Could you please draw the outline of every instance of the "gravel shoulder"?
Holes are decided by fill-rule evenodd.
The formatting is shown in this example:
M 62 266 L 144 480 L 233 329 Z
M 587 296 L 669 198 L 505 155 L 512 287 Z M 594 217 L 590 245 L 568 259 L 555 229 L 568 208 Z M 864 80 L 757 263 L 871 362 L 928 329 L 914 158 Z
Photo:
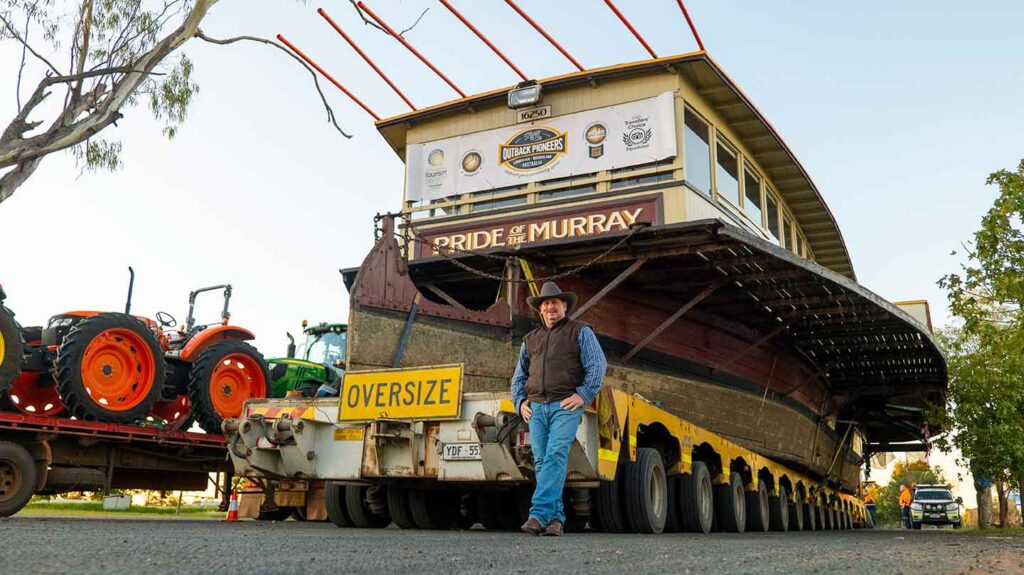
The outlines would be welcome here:
M 1024 573 L 1024 556 L 1021 538 L 932 530 L 740 534 L 671 534 L 652 536 L 587 533 L 548 538 L 481 530 L 433 532 L 423 531 L 339 529 L 328 523 L 242 521 L 230 524 L 208 521 L 17 517 L 0 520 L 0 539 L 5 547 L 3 572 L 102 574 L 194 573 L 215 572 L 221 575 L 236 573 L 532 573 L 543 572 L 632 574 L 637 573 L 868 573 L 872 575 L 935 573 Z

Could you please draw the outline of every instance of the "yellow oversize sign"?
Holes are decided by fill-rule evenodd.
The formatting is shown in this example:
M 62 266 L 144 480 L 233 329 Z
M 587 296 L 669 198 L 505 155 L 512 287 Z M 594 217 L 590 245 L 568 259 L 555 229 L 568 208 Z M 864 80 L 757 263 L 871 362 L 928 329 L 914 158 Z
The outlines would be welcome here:
M 362 421 L 378 419 L 398 419 L 423 420 L 456 419 L 460 416 L 462 392 L 463 364 L 402 369 L 378 370 L 346 373 L 340 396 L 339 421 Z

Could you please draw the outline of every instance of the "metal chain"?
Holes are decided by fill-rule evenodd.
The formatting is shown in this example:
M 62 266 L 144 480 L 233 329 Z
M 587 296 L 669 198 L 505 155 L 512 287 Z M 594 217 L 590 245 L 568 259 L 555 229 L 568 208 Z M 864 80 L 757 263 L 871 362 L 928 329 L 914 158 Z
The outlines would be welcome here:
M 430 246 L 436 252 L 454 265 L 476 276 L 492 280 L 526 284 L 553 281 L 576 274 L 592 266 L 621 246 L 642 228 L 638 226 L 633 228 L 630 233 L 622 237 L 613 245 L 587 262 L 561 273 L 545 277 L 535 278 L 531 280 L 510 278 L 482 271 L 472 267 L 456 259 L 451 253 L 456 252 L 465 254 L 485 257 L 500 261 L 504 261 L 506 265 L 517 258 L 516 256 L 499 256 L 444 246 L 439 246 L 422 237 L 418 234 L 414 234 L 413 241 Z

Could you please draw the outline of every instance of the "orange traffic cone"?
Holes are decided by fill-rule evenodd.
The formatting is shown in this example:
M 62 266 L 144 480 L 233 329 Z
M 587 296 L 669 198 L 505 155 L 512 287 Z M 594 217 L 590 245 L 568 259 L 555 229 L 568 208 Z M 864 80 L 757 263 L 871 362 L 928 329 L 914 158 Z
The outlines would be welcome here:
M 229 506 L 226 518 L 221 521 L 223 522 L 238 522 L 238 500 L 237 491 L 232 491 L 230 498 Z

